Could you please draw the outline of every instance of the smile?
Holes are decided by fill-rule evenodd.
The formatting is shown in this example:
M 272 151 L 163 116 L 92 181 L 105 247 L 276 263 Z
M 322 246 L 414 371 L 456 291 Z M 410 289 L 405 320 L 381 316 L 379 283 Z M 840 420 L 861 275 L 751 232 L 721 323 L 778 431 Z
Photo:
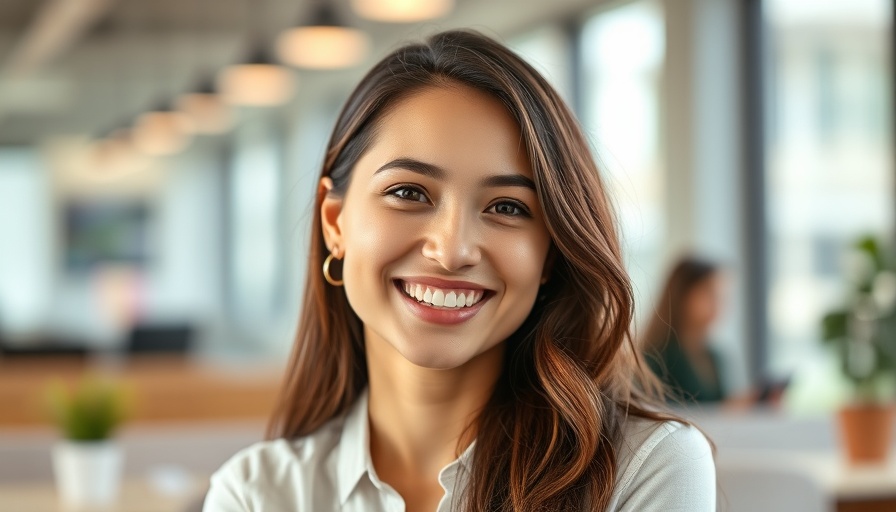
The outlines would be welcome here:
M 398 283 L 405 295 L 429 306 L 441 308 L 457 309 L 472 307 L 481 301 L 485 293 L 485 290 L 459 289 L 448 289 L 404 281 Z

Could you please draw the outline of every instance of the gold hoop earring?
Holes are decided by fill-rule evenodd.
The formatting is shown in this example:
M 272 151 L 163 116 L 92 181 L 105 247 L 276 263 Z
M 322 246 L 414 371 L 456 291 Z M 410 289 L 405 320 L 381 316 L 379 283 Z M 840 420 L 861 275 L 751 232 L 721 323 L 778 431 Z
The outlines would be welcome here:
M 342 286 L 344 282 L 343 280 L 337 280 L 332 277 L 329 272 L 330 265 L 334 258 L 334 256 L 332 253 L 328 255 L 323 264 L 323 274 L 326 281 L 330 284 L 334 286 Z

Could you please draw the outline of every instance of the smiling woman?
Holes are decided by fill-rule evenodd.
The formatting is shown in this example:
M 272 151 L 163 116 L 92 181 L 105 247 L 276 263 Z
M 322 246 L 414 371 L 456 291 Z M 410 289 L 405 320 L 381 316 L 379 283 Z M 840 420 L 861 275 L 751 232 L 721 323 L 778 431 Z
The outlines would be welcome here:
M 532 309 L 541 282 L 546 276 L 550 237 L 539 206 L 528 158 L 520 144 L 520 129 L 505 107 L 491 95 L 461 84 L 449 83 L 427 87 L 396 103 L 377 128 L 377 135 L 354 167 L 350 186 L 344 191 L 334 190 L 331 178 L 321 182 L 326 194 L 321 209 L 326 244 L 344 253 L 343 270 L 347 300 L 364 325 L 368 357 L 380 346 L 388 347 L 416 366 L 451 370 L 483 356 L 499 369 L 502 350 L 494 350 L 521 325 Z M 480 299 L 468 307 L 456 308 L 458 295 Z M 414 298 L 402 288 L 414 286 Z M 422 298 L 415 298 L 419 287 Z
M 270 439 L 236 455 L 214 475 L 205 510 L 404 510 L 415 511 L 715 510 L 714 471 L 710 446 L 697 429 L 662 411 L 659 386 L 633 348 L 628 331 L 633 309 L 631 286 L 622 264 L 613 215 L 587 144 L 573 116 L 553 89 L 527 63 L 499 44 L 475 32 L 451 31 L 394 51 L 370 71 L 350 97 L 331 136 L 319 183 L 304 308 L 279 405 L 271 422 Z

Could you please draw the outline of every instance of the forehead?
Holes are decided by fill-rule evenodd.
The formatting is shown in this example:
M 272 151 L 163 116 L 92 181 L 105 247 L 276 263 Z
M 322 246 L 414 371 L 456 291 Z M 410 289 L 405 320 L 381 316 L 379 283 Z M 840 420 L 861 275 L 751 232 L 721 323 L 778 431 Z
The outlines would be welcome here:
M 712 291 L 724 285 L 725 283 L 725 275 L 720 270 L 715 270 L 704 276 L 692 285 L 692 289 L 697 289 L 703 291 Z
M 379 122 L 368 156 L 361 160 L 377 166 L 397 157 L 416 158 L 453 171 L 481 171 L 491 173 L 517 173 L 532 177 L 532 172 L 518 124 L 501 101 L 485 92 L 459 83 L 426 87 L 393 105 Z

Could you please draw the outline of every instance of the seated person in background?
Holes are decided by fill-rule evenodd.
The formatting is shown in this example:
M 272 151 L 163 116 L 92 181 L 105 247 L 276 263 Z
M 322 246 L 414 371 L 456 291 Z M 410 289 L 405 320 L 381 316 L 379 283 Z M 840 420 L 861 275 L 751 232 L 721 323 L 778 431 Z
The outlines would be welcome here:
M 645 331 L 641 344 L 646 360 L 655 373 L 670 387 L 674 397 L 687 401 L 708 402 L 719 402 L 727 397 L 722 381 L 719 355 L 709 344 L 708 336 L 710 329 L 720 312 L 725 282 L 723 273 L 718 265 L 691 257 L 682 258 L 675 266 L 670 273 Z

